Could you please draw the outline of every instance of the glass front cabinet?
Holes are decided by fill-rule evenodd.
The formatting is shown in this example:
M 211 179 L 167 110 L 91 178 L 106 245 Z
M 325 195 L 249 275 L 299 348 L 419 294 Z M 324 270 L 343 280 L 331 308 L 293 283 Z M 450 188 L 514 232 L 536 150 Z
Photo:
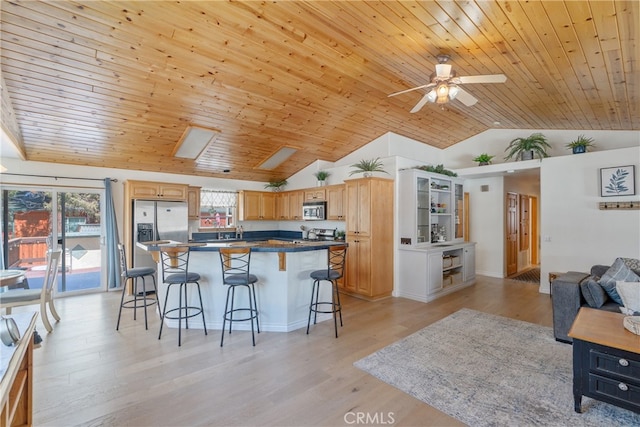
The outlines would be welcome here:
M 459 242 L 464 241 L 463 227 L 465 213 L 463 195 L 463 180 L 439 174 L 430 173 L 417 169 L 407 169 L 399 172 L 399 215 L 402 219 L 399 226 L 401 247 L 429 246 L 433 244 Z

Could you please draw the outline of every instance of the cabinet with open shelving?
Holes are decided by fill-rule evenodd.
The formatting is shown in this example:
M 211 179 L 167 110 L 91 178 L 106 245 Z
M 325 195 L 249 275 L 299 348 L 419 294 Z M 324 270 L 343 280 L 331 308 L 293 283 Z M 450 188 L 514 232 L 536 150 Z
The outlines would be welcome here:
M 396 296 L 427 302 L 447 294 L 471 285 L 475 282 L 475 243 L 462 242 L 457 244 L 436 245 L 420 247 L 409 247 L 401 248 L 398 258 L 399 268 L 399 274 L 397 287 L 395 291 Z
M 462 180 L 457 179 L 444 175 L 425 172 L 418 169 L 407 169 L 399 172 L 399 204 L 403 218 L 400 222 L 400 245 L 405 246 L 423 246 L 433 244 L 464 241 L 463 226 L 465 211 L 463 200 L 464 193 Z

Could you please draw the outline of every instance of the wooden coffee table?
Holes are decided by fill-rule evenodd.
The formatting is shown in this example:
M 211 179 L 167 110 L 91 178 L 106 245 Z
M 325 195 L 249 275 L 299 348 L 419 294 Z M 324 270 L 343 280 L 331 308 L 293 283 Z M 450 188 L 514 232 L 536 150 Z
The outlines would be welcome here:
M 579 312 L 568 334 L 573 340 L 573 372 L 574 410 L 580 414 L 582 396 L 589 397 L 640 413 L 640 335 L 635 335 L 624 328 L 623 323 L 624 314 L 582 307 Z

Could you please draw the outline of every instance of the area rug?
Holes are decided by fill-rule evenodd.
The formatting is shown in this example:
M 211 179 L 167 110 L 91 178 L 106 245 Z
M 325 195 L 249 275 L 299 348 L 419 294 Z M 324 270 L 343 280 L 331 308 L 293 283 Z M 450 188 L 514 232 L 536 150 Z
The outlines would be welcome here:
M 523 282 L 540 283 L 540 268 L 533 268 L 528 270 L 513 277 L 510 277 L 509 279 Z
M 551 328 L 467 309 L 463 309 L 415 333 L 356 362 L 355 366 L 470 426 L 621 426 L 640 425 L 640 414 L 584 397 L 582 401 L 583 414 L 575 413 L 572 386 L 572 345 L 555 342 Z

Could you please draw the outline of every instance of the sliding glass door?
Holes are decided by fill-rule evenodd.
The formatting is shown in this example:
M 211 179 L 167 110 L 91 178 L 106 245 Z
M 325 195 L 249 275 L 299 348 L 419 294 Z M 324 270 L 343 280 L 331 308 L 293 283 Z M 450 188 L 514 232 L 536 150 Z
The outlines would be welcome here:
M 98 190 L 70 191 L 58 189 L 5 189 L 1 192 L 2 204 L 2 257 L 3 268 L 24 270 L 29 288 L 41 288 L 45 269 L 46 253 L 47 249 L 59 249 L 63 252 L 57 286 L 58 293 L 70 293 L 103 290 L 101 267 L 102 263 L 101 226 L 101 206 L 102 192 Z

